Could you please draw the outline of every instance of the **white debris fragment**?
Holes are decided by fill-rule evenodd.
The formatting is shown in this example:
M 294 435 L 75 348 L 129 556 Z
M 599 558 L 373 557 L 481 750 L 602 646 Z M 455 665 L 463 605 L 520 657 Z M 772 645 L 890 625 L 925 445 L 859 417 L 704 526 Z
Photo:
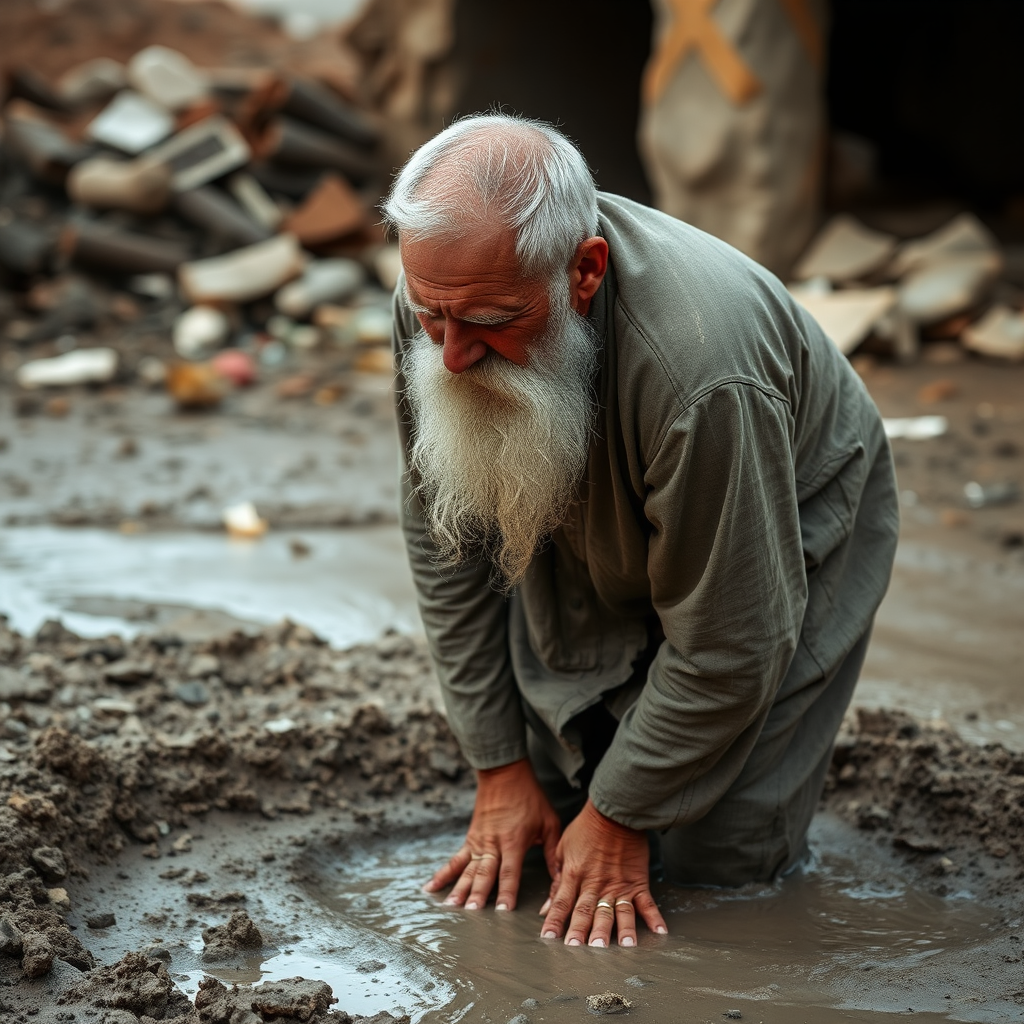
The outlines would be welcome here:
M 261 518 L 252 502 L 246 501 L 224 508 L 222 512 L 222 519 L 229 533 L 233 536 L 243 538 L 256 538 L 265 534 L 268 528 L 268 522 Z
M 945 416 L 937 415 L 928 416 L 882 419 L 886 435 L 890 439 L 897 438 L 911 440 L 922 440 L 934 438 L 944 435 L 948 428 L 948 421 Z
M 51 386 L 68 386 L 91 383 L 103 383 L 112 379 L 116 373 L 118 358 L 116 350 L 107 347 L 76 349 L 55 357 L 28 361 L 19 368 L 16 375 L 17 382 L 22 387 L 28 389 Z

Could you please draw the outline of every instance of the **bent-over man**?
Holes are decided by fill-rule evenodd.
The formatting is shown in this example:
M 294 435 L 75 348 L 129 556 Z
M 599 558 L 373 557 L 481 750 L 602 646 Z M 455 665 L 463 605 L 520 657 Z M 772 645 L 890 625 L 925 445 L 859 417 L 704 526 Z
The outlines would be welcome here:
M 571 142 L 550 126 L 497 114 L 459 120 L 416 152 L 397 178 L 384 210 L 399 239 L 403 268 L 394 306 L 399 415 L 405 456 L 404 529 L 422 616 L 453 730 L 479 779 L 475 808 L 465 843 L 427 886 L 470 910 L 484 907 L 496 885 L 496 909 L 514 909 L 526 850 L 541 844 L 552 879 L 541 935 L 575 943 L 636 945 L 637 914 L 656 932 L 667 929 L 650 891 L 648 832 L 658 833 L 664 875 L 673 883 L 731 885 L 776 878 L 800 863 L 837 732 L 863 661 L 874 615 L 888 583 L 899 524 L 892 463 L 879 414 L 848 363 L 773 275 L 713 237 L 632 201 L 597 192 L 585 162 Z

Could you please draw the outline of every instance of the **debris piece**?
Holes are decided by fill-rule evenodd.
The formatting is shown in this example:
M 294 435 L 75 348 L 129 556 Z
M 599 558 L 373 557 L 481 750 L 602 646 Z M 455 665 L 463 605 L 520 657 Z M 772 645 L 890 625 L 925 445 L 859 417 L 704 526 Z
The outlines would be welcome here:
M 249 994 L 253 1011 L 263 1020 L 283 1019 L 301 1021 L 326 1015 L 330 1006 L 338 1001 L 333 995 L 331 987 L 326 982 L 295 978 L 279 982 L 265 982 L 253 988 Z
M 62 851 L 56 847 L 48 846 L 35 848 L 30 855 L 33 866 L 37 869 L 46 881 L 61 881 L 67 876 L 68 872 L 67 862 Z
M 18 369 L 16 377 L 19 386 L 28 389 L 51 386 L 70 386 L 79 384 L 107 382 L 114 377 L 117 367 L 118 355 L 116 350 L 108 347 L 77 349 L 52 358 L 32 360 L 24 364 Z
M 307 196 L 304 202 L 290 214 L 285 223 L 285 228 L 296 235 L 304 246 L 315 247 L 339 240 L 360 230 L 366 226 L 368 218 L 366 208 L 359 195 L 337 174 L 326 174 Z
M 294 235 L 282 234 L 263 242 L 240 249 L 226 255 L 182 264 L 179 271 L 179 281 L 184 294 L 194 303 L 231 301 L 244 302 L 267 295 L 302 272 L 305 265 L 305 258 Z
M 86 128 L 86 137 L 133 155 L 138 154 L 166 138 L 174 129 L 174 118 L 167 110 L 139 93 L 129 90 L 122 90 Z
M 243 166 L 251 157 L 250 148 L 234 125 L 222 115 L 214 114 L 181 131 L 149 154 L 150 158 L 169 164 L 173 171 L 173 188 L 181 192 L 196 188 Z
M 13 219 L 5 223 L 0 223 L 0 265 L 17 273 L 28 275 L 39 274 L 45 268 L 56 245 L 56 240 L 53 234 L 37 225 L 25 220 Z
M 945 319 L 977 304 L 983 298 L 1002 268 L 1002 256 L 995 252 L 976 252 L 949 256 L 923 265 L 906 276 L 898 286 L 898 307 L 913 322 L 924 324 Z
M 253 97 L 254 104 L 266 111 L 279 111 L 291 115 L 334 134 L 340 135 L 359 146 L 369 149 L 375 145 L 379 136 L 378 130 L 365 116 L 348 105 L 328 87 L 310 79 L 301 79 L 294 77 L 271 79 L 265 87 Z
M 323 303 L 343 302 L 350 298 L 364 282 L 365 274 L 361 264 L 354 260 L 346 259 L 329 259 L 310 263 L 306 268 L 301 277 L 282 287 L 276 294 L 274 300 L 277 309 L 285 315 L 298 319 L 308 317 L 316 307 Z
M 827 294 L 812 294 L 800 289 L 792 289 L 794 296 L 819 324 L 824 332 L 844 354 L 849 354 L 866 338 L 878 321 L 894 307 L 896 300 L 896 290 L 888 286 L 868 289 L 853 289 L 831 292 Z
M 151 45 L 136 53 L 127 65 L 126 74 L 131 85 L 150 100 L 173 111 L 181 110 L 205 98 L 208 90 L 206 80 L 188 58 L 180 52 L 161 45 Z
M 56 84 L 56 92 L 67 105 L 77 107 L 106 101 L 128 84 L 124 65 L 110 58 L 101 57 L 89 60 L 73 67 L 63 74 Z
M 267 521 L 261 518 L 252 502 L 247 501 L 224 508 L 222 512 L 222 519 L 230 535 L 235 537 L 249 539 L 261 537 L 266 533 L 268 526 Z
M 981 354 L 1015 361 L 1024 359 L 1024 314 L 1005 305 L 999 304 L 994 306 L 976 323 L 966 328 L 961 338 L 965 347 Z
M 834 282 L 853 281 L 882 268 L 896 251 L 897 241 L 894 236 L 871 230 L 850 216 L 842 214 L 831 219 L 821 231 L 798 262 L 794 272 L 796 278 L 802 280 L 822 276 Z
M 17 99 L 9 102 L 4 110 L 4 143 L 22 158 L 34 176 L 51 184 L 62 184 L 70 168 L 90 154 L 88 148 L 72 141 L 61 129 L 51 122 L 39 108 L 23 100 Z
M 889 439 L 925 440 L 941 436 L 945 434 L 948 428 L 948 421 L 946 417 L 939 415 L 898 418 L 883 418 L 883 424 L 886 435 Z
M 187 250 L 179 243 L 118 229 L 110 224 L 87 221 L 70 224 L 63 230 L 58 241 L 58 250 L 73 262 L 87 268 L 125 272 L 174 272 L 188 259 Z
M 893 837 L 893 845 L 919 853 L 934 853 L 943 850 L 943 844 L 935 838 L 914 833 L 909 834 L 905 833 Z
M 165 382 L 167 389 L 179 407 L 189 409 L 207 408 L 217 405 L 227 392 L 227 381 L 208 363 L 177 362 L 167 367 Z
M 733 1020 L 739 1020 L 743 1018 L 743 1015 L 741 1011 L 737 1009 L 730 1009 L 723 1012 L 722 1016 L 726 1019 Z
M 624 1013 L 633 1007 L 633 1003 L 620 994 L 609 991 L 599 994 L 587 995 L 586 1000 L 587 1010 L 591 1013 L 600 1015 Z
M 900 247 L 889 268 L 890 273 L 895 277 L 900 277 L 921 267 L 944 259 L 949 256 L 966 253 L 999 253 L 999 244 L 991 233 L 973 214 L 963 213 L 938 230 L 924 237 L 905 242 Z
M 68 174 L 66 186 L 69 197 L 75 202 L 89 207 L 122 209 L 142 214 L 155 214 L 166 205 L 171 193 L 171 170 L 168 165 L 151 159 L 141 158 L 132 161 L 116 160 L 104 157 L 95 157 L 78 163 Z
M 994 505 L 1012 504 L 1019 499 L 1021 491 L 1017 483 L 1013 481 L 998 482 L 984 485 L 975 481 L 971 481 L 964 485 L 964 491 L 965 497 L 971 508 L 978 509 Z
M 309 167 L 334 169 L 351 178 L 362 180 L 370 176 L 376 168 L 376 162 L 364 152 L 328 133 L 291 118 L 280 116 L 273 119 L 255 142 L 254 149 L 259 157 L 285 163 Z
M 101 912 L 88 916 L 85 920 L 86 926 L 90 929 L 95 930 L 108 928 L 116 925 L 116 918 L 114 914 L 110 912 Z
M 244 246 L 258 243 L 269 238 L 272 232 L 262 224 L 254 220 L 230 198 L 214 186 L 205 185 L 179 193 L 175 200 L 174 207 L 185 219 L 234 246 Z
M 196 679 L 179 684 L 173 691 L 173 697 L 190 707 L 201 707 L 208 703 L 210 698 L 208 690 L 204 684 Z
M 184 359 L 197 359 L 202 358 L 223 345 L 230 330 L 230 323 L 226 314 L 219 309 L 204 305 L 197 305 L 180 314 L 173 327 L 173 344 L 176 352 Z
M 228 187 L 235 198 L 251 218 L 270 231 L 276 230 L 282 222 L 283 212 L 253 175 L 241 170 L 228 179 Z
M 204 947 L 202 956 L 204 960 L 216 960 L 232 958 L 241 950 L 260 949 L 264 943 L 263 935 L 244 909 L 239 909 L 232 912 L 230 919 L 224 924 L 205 928 L 202 932 Z
M 959 387 L 955 381 L 946 378 L 934 381 L 920 388 L 917 395 L 918 402 L 922 404 L 933 404 L 937 402 L 948 400 L 955 397 L 959 394 Z
M 228 380 L 236 387 L 246 387 L 252 385 L 256 381 L 258 374 L 254 360 L 248 353 L 237 349 L 228 349 L 217 354 L 211 361 L 211 365 L 216 372 Z

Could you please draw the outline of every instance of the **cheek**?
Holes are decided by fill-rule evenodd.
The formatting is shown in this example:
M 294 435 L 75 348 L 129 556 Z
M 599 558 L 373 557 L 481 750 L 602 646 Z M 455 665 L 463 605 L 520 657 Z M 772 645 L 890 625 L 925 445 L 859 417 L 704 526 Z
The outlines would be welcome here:
M 518 332 L 491 332 L 491 336 L 486 339 L 488 346 L 504 358 L 520 366 L 525 366 L 529 359 L 529 350 L 532 336 Z

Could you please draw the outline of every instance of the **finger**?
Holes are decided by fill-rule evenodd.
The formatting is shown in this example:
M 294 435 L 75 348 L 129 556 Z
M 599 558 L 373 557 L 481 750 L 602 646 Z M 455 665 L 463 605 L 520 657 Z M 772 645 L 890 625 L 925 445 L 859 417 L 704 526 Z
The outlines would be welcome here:
M 521 882 L 522 860 L 518 855 L 507 854 L 502 858 L 498 880 L 498 890 L 496 898 L 496 910 L 512 910 L 516 906 L 518 890 Z
M 588 944 L 592 946 L 605 947 L 610 945 L 612 928 L 616 921 L 616 912 L 614 908 L 614 897 L 606 896 L 597 902 L 594 909 Z M 572 934 L 572 926 L 569 933 Z
M 426 892 L 435 892 L 452 884 L 462 873 L 470 862 L 471 852 L 468 847 L 464 846 L 449 860 L 447 864 L 436 872 L 428 883 L 423 887 Z
M 565 934 L 565 944 L 571 946 L 584 944 L 590 933 L 593 922 L 598 899 L 597 895 L 591 892 L 581 893 L 575 904 L 568 927 Z
M 539 914 L 543 916 L 547 914 L 550 908 L 552 902 L 561 884 L 561 874 L 560 872 L 553 878 L 549 888 L 549 892 L 547 897 L 539 910 Z
M 561 874 L 562 862 L 559 848 L 560 842 L 560 826 L 555 819 L 545 831 L 543 837 L 543 852 L 550 877 L 557 881 Z
M 472 888 L 473 883 L 478 870 L 479 860 L 471 859 L 469 863 L 452 888 L 449 894 L 443 902 L 447 905 L 456 905 L 460 906 L 464 904 Z
M 499 864 L 498 854 L 490 853 L 485 853 L 472 858 L 475 869 L 469 893 L 465 902 L 465 907 L 470 910 L 481 909 L 485 906 L 498 874 Z
M 629 900 L 620 898 L 615 901 L 614 914 L 619 946 L 630 947 L 637 945 L 636 922 L 636 917 L 633 903 Z
M 545 938 L 557 938 L 562 935 L 566 924 L 572 913 L 576 901 L 577 887 L 573 880 L 563 875 L 555 891 L 548 901 L 549 906 L 541 930 L 541 935 Z
M 668 934 L 667 926 L 649 890 L 644 890 L 635 897 L 633 901 L 635 908 L 650 929 L 657 934 Z

